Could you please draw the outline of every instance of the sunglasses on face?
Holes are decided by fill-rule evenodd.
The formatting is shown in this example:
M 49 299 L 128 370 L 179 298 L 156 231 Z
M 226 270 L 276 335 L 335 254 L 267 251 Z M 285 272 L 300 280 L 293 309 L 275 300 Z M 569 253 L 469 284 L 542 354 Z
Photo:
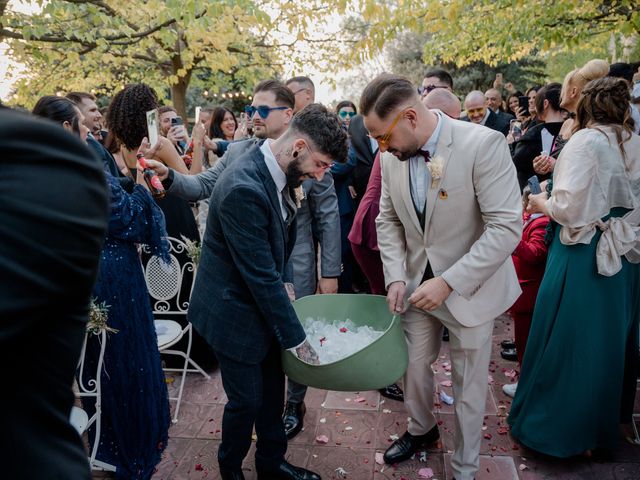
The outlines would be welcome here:
M 378 143 L 379 148 L 384 150 L 388 149 L 391 136 L 392 132 L 406 111 L 412 107 L 408 107 L 401 110 L 398 114 L 394 119 L 387 131 L 380 137 L 375 139 Z
M 347 117 L 351 118 L 355 116 L 356 114 L 355 112 L 351 111 L 345 111 L 343 110 L 338 113 L 338 114 L 342 119 L 346 119 Z
M 418 87 L 418 93 L 423 96 L 438 88 L 449 88 L 445 86 L 438 86 L 431 84 L 430 85 Z
M 285 110 L 289 108 L 284 106 L 278 107 L 270 107 L 263 105 L 257 107 L 251 106 L 245 106 L 245 113 L 250 117 L 248 118 L 253 118 L 254 114 L 257 112 L 262 119 L 266 119 L 269 115 L 271 111 L 276 110 Z
M 484 114 L 485 113 L 485 109 L 484 107 L 480 107 L 480 108 L 467 109 L 467 113 L 470 115 L 480 114 Z

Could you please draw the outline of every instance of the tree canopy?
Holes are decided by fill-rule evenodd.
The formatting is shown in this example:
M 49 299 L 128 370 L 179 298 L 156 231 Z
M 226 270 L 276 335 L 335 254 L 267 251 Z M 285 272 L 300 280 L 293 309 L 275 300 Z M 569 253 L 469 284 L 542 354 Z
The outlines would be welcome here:
M 26 14 L 5 7 L 0 23 L 0 38 L 8 42 L 12 58 L 25 65 L 30 75 L 17 84 L 17 101 L 29 106 L 40 96 L 58 91 L 85 90 L 108 94 L 130 82 L 144 81 L 157 89 L 161 95 L 169 88 L 175 108 L 184 115 L 186 111 L 186 91 L 192 81 L 212 91 L 240 90 L 243 85 L 248 92 L 257 79 L 278 76 L 285 62 L 308 61 L 297 47 L 304 42 L 323 42 L 312 29 L 315 24 L 331 7 L 340 9 L 340 5 L 314 0 L 281 3 L 276 1 L 227 0 L 132 0 L 125 2 L 114 0 L 59 0 L 50 2 L 38 1 L 41 9 L 38 13 Z

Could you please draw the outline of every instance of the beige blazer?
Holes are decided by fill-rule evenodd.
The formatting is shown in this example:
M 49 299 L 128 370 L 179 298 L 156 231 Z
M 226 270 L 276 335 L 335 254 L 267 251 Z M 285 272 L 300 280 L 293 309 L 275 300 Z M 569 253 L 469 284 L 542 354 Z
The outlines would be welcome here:
M 454 290 L 445 302 L 451 313 L 463 326 L 472 327 L 490 321 L 507 310 L 521 293 L 514 267 L 510 256 L 520 240 L 522 232 L 522 203 L 515 170 L 505 138 L 501 133 L 472 123 L 453 120 L 441 114 L 442 126 L 433 162 L 442 163 L 442 174 L 429 185 L 425 218 L 425 228 L 423 232 L 411 198 L 410 188 L 409 161 L 402 162 L 387 152 L 381 156 L 382 176 L 382 190 L 379 215 L 376 221 L 379 246 L 384 267 L 386 286 L 395 281 L 406 282 L 408 296 L 418 287 L 429 261 L 435 276 L 441 276 Z

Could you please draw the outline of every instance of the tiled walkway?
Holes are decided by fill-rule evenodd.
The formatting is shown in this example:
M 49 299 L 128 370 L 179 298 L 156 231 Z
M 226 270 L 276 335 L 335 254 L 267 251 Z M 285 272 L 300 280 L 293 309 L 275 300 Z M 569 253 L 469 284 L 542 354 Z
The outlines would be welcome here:
M 406 428 L 407 416 L 401 403 L 384 399 L 376 392 L 344 393 L 310 389 L 306 399 L 307 411 L 304 430 L 289 443 L 288 460 L 295 465 L 304 466 L 321 474 L 323 479 L 380 480 L 384 479 L 411 480 L 425 478 L 425 468 L 431 469 L 434 480 L 452 479 L 449 462 L 453 445 L 453 406 L 440 405 L 438 413 L 443 448 L 426 452 L 426 462 L 415 459 L 393 467 L 377 464 L 376 453 L 382 453 L 391 444 L 393 435 L 402 435 Z M 513 337 L 511 321 L 507 316 L 496 320 L 490 376 L 490 386 L 487 399 L 484 437 L 481 449 L 481 464 L 476 480 L 534 480 L 545 479 L 588 480 L 594 479 L 640 480 L 640 448 L 621 443 L 611 463 L 596 463 L 580 458 L 562 461 L 540 456 L 517 445 L 506 430 L 506 416 L 510 407 L 510 400 L 501 390 L 502 385 L 509 382 L 515 363 L 502 360 L 499 354 L 499 341 Z M 219 375 L 216 371 L 210 381 L 195 375 L 189 375 L 178 423 L 171 427 L 169 444 L 154 480 L 218 479 L 217 450 L 221 436 L 221 419 L 226 398 Z M 446 342 L 435 367 L 438 385 L 449 379 L 447 346 Z M 253 463 L 254 443 L 244 464 L 246 480 L 256 479 Z M 640 413 L 640 391 L 636 401 L 636 413 Z M 326 445 L 316 441 L 321 435 L 328 438 Z M 440 386 L 447 394 L 452 395 L 451 387 Z

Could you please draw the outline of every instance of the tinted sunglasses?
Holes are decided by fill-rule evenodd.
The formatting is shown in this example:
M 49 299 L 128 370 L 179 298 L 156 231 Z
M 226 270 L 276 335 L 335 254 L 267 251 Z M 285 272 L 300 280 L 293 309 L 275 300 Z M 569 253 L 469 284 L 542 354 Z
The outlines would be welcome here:
M 478 107 L 480 108 L 467 109 L 467 114 L 473 115 L 476 114 L 485 113 L 485 108 L 483 107 Z
M 438 88 L 449 88 L 445 86 L 438 86 L 431 84 L 430 85 L 418 87 L 418 93 L 421 95 L 425 95 Z
M 253 118 L 254 114 L 258 111 L 258 115 L 263 119 L 266 119 L 269 115 L 271 111 L 276 110 L 285 110 L 290 108 L 284 106 L 278 107 L 270 107 L 263 105 L 257 107 L 251 106 L 245 106 L 245 111 L 249 118 Z
M 355 112 L 351 111 L 345 111 L 343 110 L 338 113 L 339 116 L 344 119 L 348 117 L 351 118 L 355 116 L 356 114 Z

